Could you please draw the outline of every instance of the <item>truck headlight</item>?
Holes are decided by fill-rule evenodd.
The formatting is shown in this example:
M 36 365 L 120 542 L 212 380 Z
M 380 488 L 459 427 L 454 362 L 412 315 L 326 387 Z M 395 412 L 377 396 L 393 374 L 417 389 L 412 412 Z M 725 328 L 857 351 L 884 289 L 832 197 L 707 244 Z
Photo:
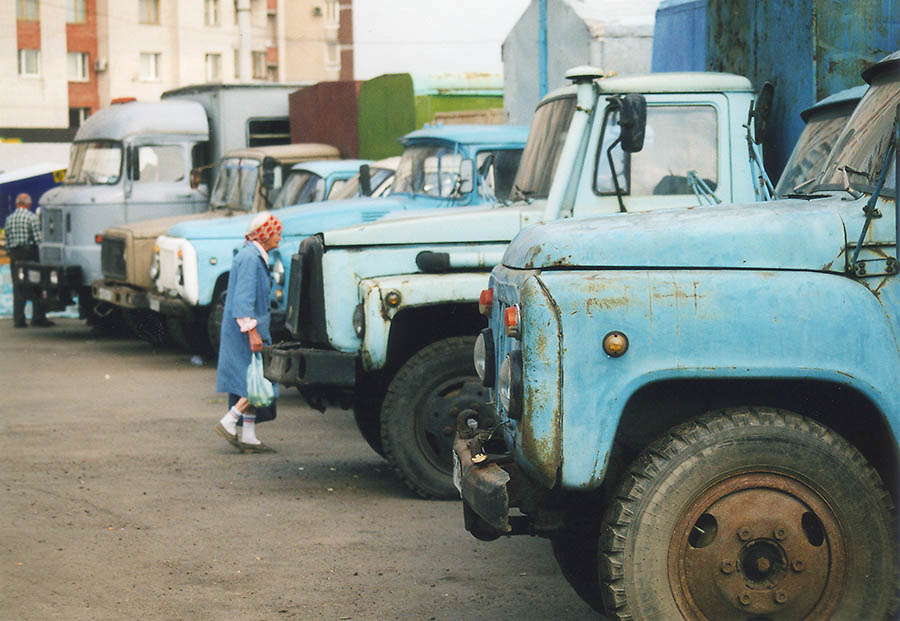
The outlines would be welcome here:
M 489 387 L 493 386 L 495 379 L 495 357 L 493 339 L 493 334 L 491 328 L 485 328 L 479 334 L 475 343 L 473 354 L 475 370 L 483 385 Z
M 57 271 L 55 270 L 51 270 L 49 276 L 49 280 L 52 285 L 58 285 L 59 283 L 59 275 Z
M 160 269 L 159 251 L 159 247 L 158 245 L 154 247 L 154 253 L 149 271 L 149 276 L 151 280 L 155 280 L 158 278 Z
M 522 370 L 522 359 L 521 350 L 512 350 L 505 358 L 500 369 L 497 384 L 497 390 L 500 401 L 509 418 L 519 420 L 522 415 L 522 395 L 523 391 Z
M 274 282 L 279 285 L 283 285 L 284 281 L 285 268 L 283 263 L 279 257 L 275 262 L 272 268 L 273 278 Z
M 352 317 L 353 328 L 356 335 L 361 339 L 363 338 L 365 331 L 365 322 L 364 305 L 361 303 L 355 307 Z

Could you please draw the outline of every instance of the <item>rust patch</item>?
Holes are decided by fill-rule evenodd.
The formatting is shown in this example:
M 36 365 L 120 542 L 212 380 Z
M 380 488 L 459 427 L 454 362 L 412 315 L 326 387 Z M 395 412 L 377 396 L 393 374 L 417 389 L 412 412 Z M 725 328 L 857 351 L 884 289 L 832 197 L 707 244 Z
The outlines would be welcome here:
M 530 268 L 534 266 L 534 262 L 538 255 L 541 251 L 541 245 L 537 244 L 531 247 L 525 255 L 524 262 L 526 268 Z
M 589 317 L 594 310 L 601 311 L 606 311 L 627 306 L 627 299 L 624 297 L 608 298 L 597 298 L 591 297 L 586 300 L 586 312 Z

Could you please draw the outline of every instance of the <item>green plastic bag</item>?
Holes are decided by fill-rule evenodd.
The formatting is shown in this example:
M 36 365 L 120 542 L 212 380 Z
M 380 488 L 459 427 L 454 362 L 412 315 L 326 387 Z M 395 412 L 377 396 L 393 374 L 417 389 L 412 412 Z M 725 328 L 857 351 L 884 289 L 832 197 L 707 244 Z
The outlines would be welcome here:
M 262 358 L 260 352 L 253 352 L 250 364 L 247 371 L 247 379 L 248 401 L 255 407 L 259 408 L 269 406 L 274 400 L 274 391 L 272 383 L 264 377 Z

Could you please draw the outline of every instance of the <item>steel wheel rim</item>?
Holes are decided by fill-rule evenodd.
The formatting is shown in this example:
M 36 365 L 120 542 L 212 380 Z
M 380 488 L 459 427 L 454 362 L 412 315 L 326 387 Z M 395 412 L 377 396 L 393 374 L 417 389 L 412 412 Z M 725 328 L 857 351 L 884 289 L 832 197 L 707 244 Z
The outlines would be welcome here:
M 714 483 L 687 505 L 674 526 L 668 552 L 669 583 L 677 606 L 684 617 L 690 619 L 714 619 L 721 618 L 766 619 L 828 618 L 840 600 L 847 574 L 847 546 L 839 520 L 830 506 L 815 489 L 793 475 L 771 471 L 755 471 L 733 475 Z M 747 514 L 746 507 L 763 508 Z
M 452 444 L 458 412 L 474 404 L 480 405 L 484 400 L 478 377 L 472 376 L 463 376 L 448 379 L 435 385 L 428 390 L 427 395 L 416 409 L 414 432 L 417 444 L 421 453 L 431 465 L 441 472 L 449 476 L 452 472 Z

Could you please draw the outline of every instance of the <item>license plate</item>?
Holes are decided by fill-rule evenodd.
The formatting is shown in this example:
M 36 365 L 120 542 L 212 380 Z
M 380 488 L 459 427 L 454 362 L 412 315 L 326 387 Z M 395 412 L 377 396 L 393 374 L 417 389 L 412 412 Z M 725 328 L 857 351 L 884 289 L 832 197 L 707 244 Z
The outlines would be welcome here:
M 113 300 L 113 293 L 111 290 L 104 288 L 98 288 L 97 293 L 97 297 L 102 300 L 110 302 Z
M 27 275 L 29 283 L 38 284 L 41 282 L 41 273 L 34 271 L 28 271 Z
M 149 301 L 149 306 L 152 311 L 159 312 L 160 310 L 160 301 L 156 299 L 151 298 Z
M 452 453 L 453 459 L 453 483 L 456 488 L 462 497 L 461 465 L 461 462 L 459 457 L 454 450 Z

